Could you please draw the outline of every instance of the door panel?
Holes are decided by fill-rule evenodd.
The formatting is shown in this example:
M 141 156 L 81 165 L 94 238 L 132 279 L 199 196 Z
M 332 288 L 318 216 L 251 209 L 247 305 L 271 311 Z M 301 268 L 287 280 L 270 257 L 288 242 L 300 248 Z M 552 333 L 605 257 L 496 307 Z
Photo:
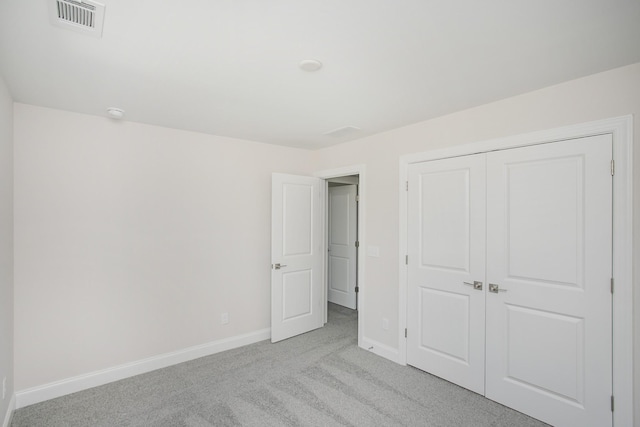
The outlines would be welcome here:
M 412 365 L 479 393 L 484 393 L 484 324 L 485 296 L 484 291 L 465 284 L 484 280 L 485 272 L 485 162 L 483 154 L 411 165 L 409 169 L 408 243 L 409 264 L 407 362 Z
M 272 343 L 321 327 L 323 319 L 322 303 L 323 297 L 322 262 L 323 258 L 322 231 L 322 213 L 321 180 L 316 178 L 281 174 L 272 174 L 272 257 L 271 294 L 272 300 L 271 313 L 271 329 Z
M 609 405 L 612 387 L 611 370 L 611 226 L 612 178 L 610 173 L 611 137 L 606 135 L 490 153 L 487 157 L 487 283 L 499 285 L 499 293 L 487 292 L 486 343 L 486 396 L 501 403 L 557 426 L 608 426 L 613 422 Z
M 313 221 L 313 211 L 314 205 L 313 201 L 314 189 L 313 185 L 303 184 L 284 183 L 282 186 L 283 196 L 282 206 L 284 210 L 282 243 L 283 241 L 283 256 L 311 255 L 313 251 L 312 247 L 313 237 L 313 229 L 311 225 Z
M 283 289 L 283 320 L 286 321 L 302 316 L 307 316 L 312 314 L 312 301 L 313 275 L 311 270 L 301 270 L 299 271 L 282 273 Z
M 329 187 L 328 201 L 329 207 L 329 218 L 328 273 L 329 277 L 328 284 L 328 301 L 352 309 L 356 309 L 356 294 L 355 289 L 357 285 L 356 280 L 357 267 L 356 263 L 357 251 L 356 247 L 357 233 L 357 185 L 343 185 L 341 186 Z
M 423 214 L 420 219 L 421 235 L 421 243 L 437 242 L 441 244 L 420 244 L 421 266 L 445 270 L 469 272 L 470 227 L 471 207 L 469 203 L 470 179 L 470 172 L 467 168 L 450 171 L 439 171 L 422 174 L 419 182 L 421 193 L 421 210 Z
M 584 378 L 577 373 L 584 371 L 584 319 L 533 309 L 506 304 L 508 332 L 506 337 L 505 348 L 508 355 L 507 373 L 509 380 L 525 387 L 532 387 L 543 393 L 551 394 L 558 398 L 580 403 L 584 394 Z M 533 370 L 530 361 L 535 360 L 539 369 Z M 548 354 L 552 348 L 552 357 Z
M 517 278 L 561 285 L 582 287 L 584 225 L 584 183 L 580 176 L 584 173 L 584 157 L 577 154 L 572 156 L 525 162 L 515 162 L 504 165 L 506 192 L 507 200 L 505 200 L 509 224 L 507 242 L 508 277 Z M 548 145 L 540 148 L 549 149 Z
M 466 364 L 469 364 L 469 337 L 470 311 L 468 295 L 425 288 L 423 287 L 420 293 L 420 330 L 421 334 L 419 344 L 422 350 L 431 352 L 447 358 L 451 358 Z M 447 325 L 447 327 L 431 327 L 439 324 Z

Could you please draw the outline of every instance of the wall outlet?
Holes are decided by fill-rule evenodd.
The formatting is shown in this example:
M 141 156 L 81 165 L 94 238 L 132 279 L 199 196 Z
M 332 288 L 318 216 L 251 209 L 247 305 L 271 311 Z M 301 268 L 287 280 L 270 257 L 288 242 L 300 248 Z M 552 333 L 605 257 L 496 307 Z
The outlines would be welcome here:
M 389 330 L 389 320 L 387 318 L 383 318 L 382 321 L 382 328 L 385 330 Z
M 6 396 L 6 377 L 4 377 L 2 383 L 2 399 L 4 400 Z
M 221 324 L 224 325 L 228 324 L 229 322 L 229 314 L 225 312 L 221 314 Z

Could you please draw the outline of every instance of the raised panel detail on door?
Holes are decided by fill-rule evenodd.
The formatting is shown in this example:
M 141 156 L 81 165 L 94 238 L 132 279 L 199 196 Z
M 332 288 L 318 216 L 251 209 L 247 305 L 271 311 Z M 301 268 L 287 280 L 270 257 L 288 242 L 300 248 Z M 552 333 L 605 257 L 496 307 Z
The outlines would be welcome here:
M 489 153 L 487 159 L 487 283 L 498 285 L 499 292 L 486 294 L 486 396 L 506 405 L 556 426 L 606 426 L 612 423 L 610 400 L 612 391 L 611 328 L 612 180 L 610 171 L 611 135 L 605 135 Z
M 309 185 L 291 184 L 283 185 L 283 195 L 284 223 L 282 240 L 283 244 L 283 256 L 308 255 L 312 253 L 312 245 L 313 231 L 311 225 L 313 221 L 313 186 Z
M 350 260 L 339 257 L 329 255 L 330 263 L 330 291 L 334 291 L 343 293 L 347 293 L 349 290 L 349 276 Z M 330 298 L 330 302 L 333 302 Z
M 469 330 L 470 318 L 469 295 L 440 291 L 422 287 L 419 300 L 420 322 L 419 326 L 420 346 L 422 350 L 434 353 L 467 364 L 469 360 Z M 432 327 L 435 325 L 447 325 L 447 327 Z
M 549 284 L 582 287 L 584 264 L 584 183 L 582 178 L 584 174 L 584 155 L 577 153 L 575 155 L 528 162 L 515 162 L 505 165 L 505 183 L 509 187 L 505 189 L 507 215 L 509 219 L 506 258 L 509 278 L 540 281 Z
M 421 194 L 421 237 L 422 242 L 446 242 L 446 244 L 426 244 L 420 245 L 422 266 L 448 270 L 454 270 L 468 272 L 469 268 L 470 230 L 470 169 L 459 169 L 448 171 L 443 171 L 421 175 L 419 183 Z M 446 200 L 446 203 L 438 203 L 439 200 Z M 455 194 L 460 197 L 450 197 Z
M 473 281 L 484 281 L 485 269 L 485 160 L 483 154 L 411 165 L 409 169 L 408 244 L 409 263 L 408 268 L 408 306 L 407 363 L 479 393 L 484 393 L 484 323 L 485 295 L 482 289 L 474 289 Z
M 328 202 L 329 211 L 328 256 L 328 301 L 352 309 L 356 309 L 357 295 L 355 289 L 357 285 L 356 245 L 357 235 L 357 186 L 354 184 L 329 187 Z
M 507 366 L 507 378 L 526 387 L 532 387 L 541 393 L 582 405 L 584 400 L 584 319 L 545 311 L 507 305 L 506 309 L 508 330 L 506 338 Z M 532 370 L 531 359 L 535 360 L 540 369 Z
M 289 321 L 298 317 L 312 314 L 312 303 L 313 275 L 311 270 L 302 270 L 290 273 L 283 273 L 283 291 L 282 296 L 283 300 L 282 305 L 284 311 L 282 317 L 284 321 Z

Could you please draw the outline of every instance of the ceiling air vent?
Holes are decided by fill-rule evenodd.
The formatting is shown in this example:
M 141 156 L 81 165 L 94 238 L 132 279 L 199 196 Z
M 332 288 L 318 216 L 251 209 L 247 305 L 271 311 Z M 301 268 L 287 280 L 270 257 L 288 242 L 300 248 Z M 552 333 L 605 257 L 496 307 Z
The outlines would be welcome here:
M 51 23 L 56 26 L 91 35 L 98 38 L 102 36 L 105 6 L 102 4 L 89 0 L 73 1 L 75 0 L 50 0 L 50 13 Z
M 336 138 L 339 138 L 347 135 L 362 130 L 358 127 L 354 126 L 345 126 L 340 128 L 324 133 L 324 135 Z

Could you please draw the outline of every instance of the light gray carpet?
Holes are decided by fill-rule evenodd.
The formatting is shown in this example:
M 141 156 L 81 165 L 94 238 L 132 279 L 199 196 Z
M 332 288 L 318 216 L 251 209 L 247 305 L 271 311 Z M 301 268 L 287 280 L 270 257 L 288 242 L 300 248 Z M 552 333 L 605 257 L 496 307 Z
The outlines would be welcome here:
M 275 344 L 266 341 L 156 371 L 16 410 L 12 423 L 12 427 L 59 426 L 311 426 L 521 426 L 546 426 L 540 422 L 431 375 L 410 367 L 403 367 L 357 347 L 356 315 L 354 311 L 331 305 L 328 324 L 324 328 Z

